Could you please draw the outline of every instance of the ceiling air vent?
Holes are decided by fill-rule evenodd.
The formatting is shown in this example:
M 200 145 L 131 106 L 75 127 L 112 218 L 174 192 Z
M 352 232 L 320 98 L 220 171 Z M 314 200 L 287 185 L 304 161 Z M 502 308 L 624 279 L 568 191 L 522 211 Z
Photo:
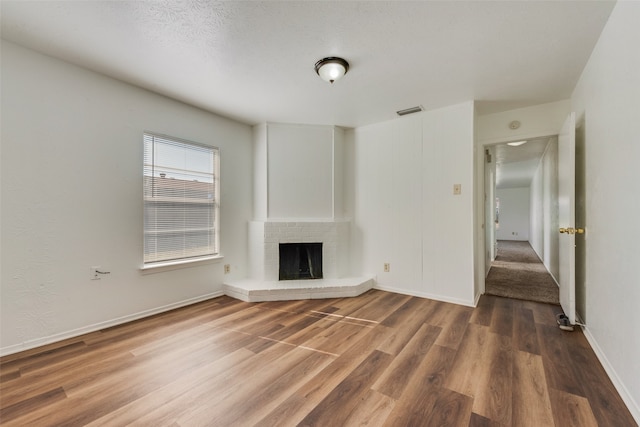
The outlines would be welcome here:
M 396 113 L 400 116 L 402 116 L 423 111 L 423 107 L 420 105 L 418 106 L 417 106 L 398 111 Z

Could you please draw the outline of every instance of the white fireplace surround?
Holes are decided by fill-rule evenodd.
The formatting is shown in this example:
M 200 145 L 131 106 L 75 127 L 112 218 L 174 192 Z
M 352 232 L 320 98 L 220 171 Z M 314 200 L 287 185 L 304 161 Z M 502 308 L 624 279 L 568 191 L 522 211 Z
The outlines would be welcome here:
M 375 286 L 373 277 L 349 277 L 349 220 L 310 220 L 254 221 L 249 222 L 249 235 L 251 278 L 225 283 L 224 291 L 227 295 L 249 302 L 321 298 L 350 297 L 359 295 Z M 279 243 L 323 243 L 323 279 L 287 280 L 279 281 Z
M 251 275 L 255 280 L 272 281 L 277 281 L 279 276 L 279 243 L 323 243 L 323 275 L 325 279 L 334 279 L 346 276 L 348 272 L 349 248 L 349 220 L 313 221 L 287 221 L 251 221 L 250 226 L 250 234 L 249 241 L 252 258 L 250 264 L 252 268 Z

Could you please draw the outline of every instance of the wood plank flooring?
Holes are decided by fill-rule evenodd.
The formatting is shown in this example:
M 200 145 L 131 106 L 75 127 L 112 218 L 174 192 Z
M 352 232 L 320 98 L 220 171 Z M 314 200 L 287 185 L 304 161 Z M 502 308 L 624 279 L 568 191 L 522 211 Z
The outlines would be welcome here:
M 325 426 L 637 426 L 581 332 L 562 332 L 555 324 L 557 306 L 484 295 L 475 309 L 426 299 L 373 290 L 355 298 L 281 302 L 247 303 L 223 297 L 0 359 L 0 425 L 11 426 Z

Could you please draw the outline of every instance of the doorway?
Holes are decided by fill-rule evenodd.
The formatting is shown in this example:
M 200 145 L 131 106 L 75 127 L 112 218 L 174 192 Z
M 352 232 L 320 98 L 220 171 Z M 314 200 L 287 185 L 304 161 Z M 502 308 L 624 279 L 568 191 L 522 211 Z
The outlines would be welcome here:
M 558 136 L 546 136 L 519 141 L 512 141 L 485 147 L 485 194 L 491 197 L 485 197 L 485 218 L 486 230 L 485 293 L 522 299 L 558 304 L 558 236 L 557 232 L 558 216 Z

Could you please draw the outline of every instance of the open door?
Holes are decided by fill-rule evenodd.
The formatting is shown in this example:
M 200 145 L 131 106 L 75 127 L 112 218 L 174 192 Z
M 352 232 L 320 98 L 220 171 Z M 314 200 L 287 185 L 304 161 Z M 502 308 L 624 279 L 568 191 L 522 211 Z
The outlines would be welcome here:
M 560 287 L 559 291 L 560 303 L 571 324 L 575 324 L 576 319 L 575 276 L 575 234 L 584 231 L 575 227 L 575 113 L 571 112 L 567 118 L 558 137 L 558 222 L 560 227 L 559 252 L 559 281 Z

